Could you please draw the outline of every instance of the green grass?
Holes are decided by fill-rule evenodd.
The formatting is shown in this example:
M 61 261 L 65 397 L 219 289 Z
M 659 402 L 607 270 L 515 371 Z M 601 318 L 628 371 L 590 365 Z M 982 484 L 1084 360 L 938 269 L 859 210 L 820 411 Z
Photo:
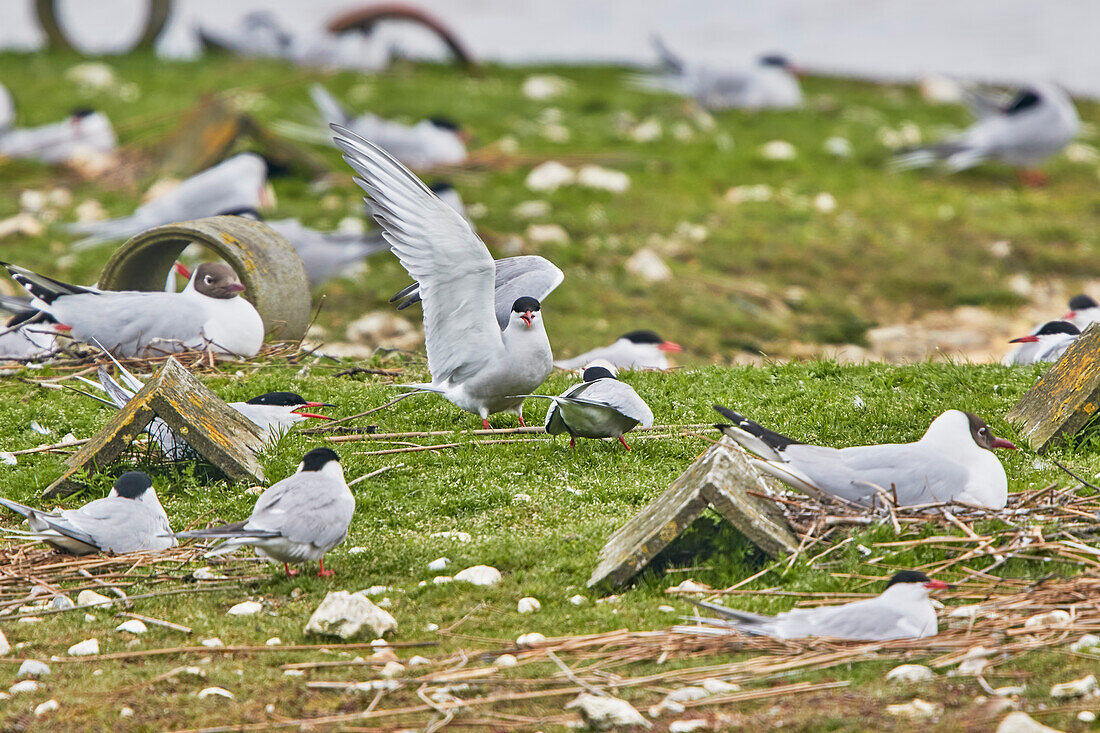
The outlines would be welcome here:
M 716 127 L 680 144 L 667 133 L 676 122 L 695 123 L 678 101 L 628 90 L 618 69 L 551 68 L 574 83 L 571 91 L 554 102 L 573 137 L 567 145 L 543 140 L 534 121 L 545 105 L 523 99 L 518 88 L 529 71 L 491 67 L 477 79 L 436 67 L 417 67 L 378 77 L 336 74 L 327 84 L 342 99 L 364 99 L 376 113 L 413 118 L 445 110 L 471 127 L 480 145 L 512 135 L 531 157 L 595 154 L 632 175 L 632 188 L 620 196 L 570 187 L 541 197 L 521 185 L 529 167 L 465 171 L 454 180 L 468 202 L 483 203 L 488 213 L 477 222 L 492 249 L 528 226 L 510 213 L 522 200 L 545 198 L 574 243 L 542 250 L 568 273 L 565 282 L 546 303 L 547 326 L 557 353 L 574 354 L 630 329 L 649 326 L 689 347 L 688 370 L 625 377 L 651 405 L 659 423 L 709 423 L 716 417 L 709 405 L 721 402 L 800 440 L 838 446 L 915 439 L 941 410 L 960 407 L 984 415 L 999 435 L 1020 438 L 1002 417 L 1040 373 L 1040 369 L 942 364 L 842 366 L 821 362 L 728 368 L 702 366 L 743 349 L 781 353 L 788 341 L 859 342 L 867 326 L 962 303 L 1007 308 L 1018 302 L 1005 280 L 1015 273 L 1077 280 L 1099 276 L 1097 166 L 1054 160 L 1048 189 L 1019 188 L 1009 171 L 996 166 L 953 177 L 885 172 L 888 153 L 875 139 L 877 128 L 913 120 L 928 136 L 967 119 L 959 107 L 927 107 L 911 88 L 825 79 L 808 79 L 809 106 L 803 113 L 716 114 Z M 615 605 L 592 602 L 609 591 L 589 592 L 584 585 L 607 536 L 664 489 L 707 445 L 693 436 L 633 441 L 634 451 L 593 441 L 476 446 L 469 434 L 456 434 L 460 449 L 382 456 L 363 455 L 389 445 L 349 443 L 338 446 L 349 479 L 397 462 L 405 466 L 356 485 L 357 512 L 347 541 L 329 556 L 336 579 L 287 579 L 271 565 L 266 579 L 234 591 L 139 600 L 137 612 L 193 626 L 196 639 L 217 635 L 227 644 L 302 643 L 305 621 L 328 590 L 390 585 L 399 641 L 436 641 L 427 624 L 448 627 L 481 603 L 460 628 L 471 636 L 511 639 L 528 630 L 553 635 L 667 627 L 676 617 L 656 610 L 670 600 L 662 591 L 688 577 L 722 588 L 765 568 L 766 560 L 724 525 L 702 522 L 669 549 L 659 570 L 641 574 Z M 72 728 L 116 728 L 120 705 L 136 710 L 127 727 L 153 730 L 267 720 L 266 704 L 288 718 L 359 709 L 370 701 L 305 690 L 303 679 L 282 676 L 282 662 L 356 656 L 331 645 L 331 655 L 280 652 L 256 656 L 213 656 L 206 677 L 147 682 L 179 665 L 199 663 L 202 654 L 97 664 L 56 664 L 42 691 L 3 702 L 0 715 L 7 727 L 23 725 L 36 704 L 55 696 L 64 705 L 49 721 Z M 95 99 L 113 117 L 126 144 L 152 146 L 201 93 L 225 89 L 265 90 L 251 110 L 263 122 L 304 116 L 306 75 L 275 64 L 217 60 L 191 64 L 127 57 L 111 60 L 122 80 L 139 85 L 139 100 Z M 67 433 L 88 438 L 109 419 L 106 410 L 81 398 L 36 387 L 12 376 L 0 380 L 0 450 L 28 449 Z M 334 414 L 347 416 L 382 404 L 396 393 L 381 377 L 337 378 L 332 363 L 271 364 L 250 375 L 203 377 L 227 401 L 287 388 L 339 405 Z M 860 731 L 864 714 L 882 720 L 881 706 L 909 697 L 882 684 L 883 662 L 802 675 L 797 679 L 853 679 L 844 694 L 813 696 L 790 715 L 793 728 Z M 255 499 L 244 488 L 187 465 L 168 467 L 137 462 L 151 471 L 173 525 L 246 517 Z M 62 74 L 75 58 L 0 55 L 0 75 L 20 105 L 20 124 L 52 121 L 83 99 Z M 51 616 L 36 625 L 2 624 L 19 655 L 46 659 L 93 635 L 107 653 L 129 648 L 109 612 L 86 624 L 81 612 Z M 336 339 L 348 321 L 377 308 L 408 280 L 395 262 L 378 257 L 363 279 L 330 283 L 320 323 Z M 18 210 L 18 191 L 66 183 L 79 201 L 95 197 L 116 216 L 132 211 L 143 186 L 114 191 L 33 165 L 0 162 L 0 218 Z M 106 247 L 66 257 L 66 236 L 52 229 L 40 238 L 5 238 L 4 258 L 77 282 L 92 282 L 111 250 Z M 338 208 L 325 211 L 302 179 L 278 179 L 279 212 L 323 228 L 359 211 L 359 195 L 335 151 L 324 151 L 337 175 Z M 681 221 L 706 224 L 709 237 L 668 256 L 676 279 L 652 288 L 633 281 L 620 270 L 626 258 L 655 234 L 666 240 Z M 381 432 L 475 428 L 479 421 L 432 395 L 410 399 L 369 418 Z M 29 503 L 62 470 L 63 456 L 35 454 L 0 468 L 0 493 Z M 1025 655 L 1003 666 L 1027 677 L 1030 702 L 1040 702 L 1045 686 L 1085 673 L 1081 661 L 1048 652 Z M 853 543 L 832 556 L 827 571 L 878 573 L 938 560 L 940 551 L 918 547 L 868 567 Z M 434 584 L 426 563 L 442 555 L 452 559 L 447 574 L 477 563 L 496 566 L 505 579 L 494 589 Z M 1049 461 L 1023 451 L 1002 456 L 1014 491 L 1067 480 Z M 797 563 L 787 575 L 767 574 L 747 587 L 810 591 L 845 590 L 847 581 Z M 262 457 L 272 481 L 288 475 L 317 438 L 292 432 Z M 659 143 L 635 144 L 613 130 L 619 111 L 663 122 L 667 135 Z M 948 700 L 954 713 L 980 691 L 973 680 L 960 678 L 919 687 L 922 698 Z M 1051 454 L 1088 477 L 1100 472 L 1094 434 Z M 731 186 L 758 183 L 784 191 L 779 202 L 730 205 L 722 197 Z M 800 150 L 795 162 L 764 162 L 756 149 L 772 138 L 788 140 Z M 265 614 L 243 620 L 224 616 L 226 608 L 247 597 L 263 599 Z M 152 628 L 135 649 L 187 644 L 174 632 Z M 1013 560 L 998 571 L 1015 577 L 1039 577 L 1053 566 Z M 855 151 L 850 160 L 830 157 L 821 145 L 834 134 L 850 138 Z M 770 613 L 790 607 L 791 599 L 744 598 L 743 608 Z M 375 365 L 406 367 L 402 382 L 425 376 L 421 361 L 394 358 Z M 817 213 L 805 202 L 821 191 L 838 198 L 837 213 Z M 231 689 L 235 700 L 196 700 L 193 693 L 210 684 Z M 70 507 L 107 492 L 111 476 L 99 476 L 88 495 L 65 500 Z M 521 616 L 515 601 L 530 594 L 543 602 L 540 614 Z M 367 679 L 367 671 L 313 672 L 309 679 Z M 888 526 L 855 533 L 860 543 L 893 538 Z M 997 261 L 986 247 L 1001 238 L 1012 241 L 1012 255 Z M 468 545 L 429 536 L 448 529 L 471 533 Z M 487 645 L 443 639 L 438 653 Z M 560 392 L 571 378 L 556 373 L 540 391 Z M 770 702 L 738 706 L 746 714 L 765 715 Z M 1082 103 L 1082 117 L 1097 123 L 1100 107 Z M 524 710 L 555 715 L 561 701 Z M 46 438 L 29 429 L 31 419 L 54 431 Z M 1043 720 L 1062 727 L 1077 725 L 1064 715 Z M 546 407 L 529 405 L 528 420 L 537 422 Z M 578 592 L 591 602 L 574 607 L 565 600 Z M 163 587 L 137 583 L 130 595 Z

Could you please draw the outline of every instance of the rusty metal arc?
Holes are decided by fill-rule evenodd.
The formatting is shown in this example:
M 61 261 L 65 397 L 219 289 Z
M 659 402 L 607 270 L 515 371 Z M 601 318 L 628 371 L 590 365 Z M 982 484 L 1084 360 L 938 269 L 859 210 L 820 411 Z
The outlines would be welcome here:
M 46 35 L 48 50 L 81 53 L 68 38 L 60 21 L 57 5 L 59 0 L 35 0 L 34 6 L 38 24 Z M 128 50 L 150 50 L 164 28 L 171 13 L 173 0 L 147 0 L 149 10 L 146 19 L 142 34 L 136 43 Z

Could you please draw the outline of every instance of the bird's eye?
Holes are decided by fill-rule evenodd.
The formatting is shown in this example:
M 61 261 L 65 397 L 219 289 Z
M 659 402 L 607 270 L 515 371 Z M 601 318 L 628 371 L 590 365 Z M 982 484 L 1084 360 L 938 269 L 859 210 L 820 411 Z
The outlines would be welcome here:
M 987 428 L 984 427 L 979 430 L 979 434 L 984 434 L 987 432 Z
M 204 283 L 209 284 L 213 282 L 213 277 L 208 275 L 204 277 Z

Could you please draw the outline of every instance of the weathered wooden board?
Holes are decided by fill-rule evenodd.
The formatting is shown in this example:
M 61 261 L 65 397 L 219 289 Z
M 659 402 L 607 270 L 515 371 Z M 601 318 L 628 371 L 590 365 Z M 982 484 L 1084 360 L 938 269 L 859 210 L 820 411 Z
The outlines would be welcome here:
M 599 561 L 588 582 L 589 587 L 601 584 L 622 585 L 641 570 L 710 506 L 768 555 L 776 557 L 797 551 L 798 543 L 775 504 L 748 491 L 760 492 L 769 487 L 770 479 L 759 474 L 729 438 L 723 438 L 721 442 L 709 448 L 660 496 L 614 533 L 600 552 Z
M 1100 409 L 1100 324 L 1093 323 L 1072 344 L 1060 360 L 1048 369 L 1008 414 L 1007 419 L 1019 427 L 1030 447 L 1040 454 L 1065 437 L 1076 434 Z
M 73 477 L 79 473 L 92 473 L 102 470 L 115 461 L 154 417 L 159 417 L 178 433 L 203 457 L 231 478 L 261 483 L 265 481 L 264 472 L 255 455 L 264 447 L 260 428 L 229 406 L 204 386 L 173 358 L 169 358 L 161 369 L 107 425 L 68 459 L 66 471 L 44 490 L 42 499 L 65 496 L 87 488 Z

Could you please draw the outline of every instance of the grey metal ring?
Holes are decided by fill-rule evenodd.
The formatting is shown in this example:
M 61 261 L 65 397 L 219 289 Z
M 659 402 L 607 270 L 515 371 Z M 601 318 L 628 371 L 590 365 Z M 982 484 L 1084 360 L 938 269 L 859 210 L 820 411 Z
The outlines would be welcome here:
M 261 222 L 234 216 L 217 216 L 160 226 L 134 236 L 120 247 L 105 265 L 99 280 L 101 289 L 155 291 L 163 289 L 165 279 L 179 256 L 189 244 L 196 243 L 215 252 L 234 269 L 247 289 L 244 295 L 256 308 L 264 323 L 267 339 L 297 340 L 303 337 L 309 324 L 311 312 L 310 290 L 303 264 L 293 247 L 286 239 Z
M 35 9 L 38 22 L 46 36 L 48 48 L 53 51 L 66 51 L 79 53 L 68 38 L 59 20 L 56 5 L 57 0 L 35 0 Z M 143 50 L 152 48 L 156 40 L 164 28 L 171 13 L 172 0 L 147 0 L 149 9 L 142 35 L 130 50 Z

